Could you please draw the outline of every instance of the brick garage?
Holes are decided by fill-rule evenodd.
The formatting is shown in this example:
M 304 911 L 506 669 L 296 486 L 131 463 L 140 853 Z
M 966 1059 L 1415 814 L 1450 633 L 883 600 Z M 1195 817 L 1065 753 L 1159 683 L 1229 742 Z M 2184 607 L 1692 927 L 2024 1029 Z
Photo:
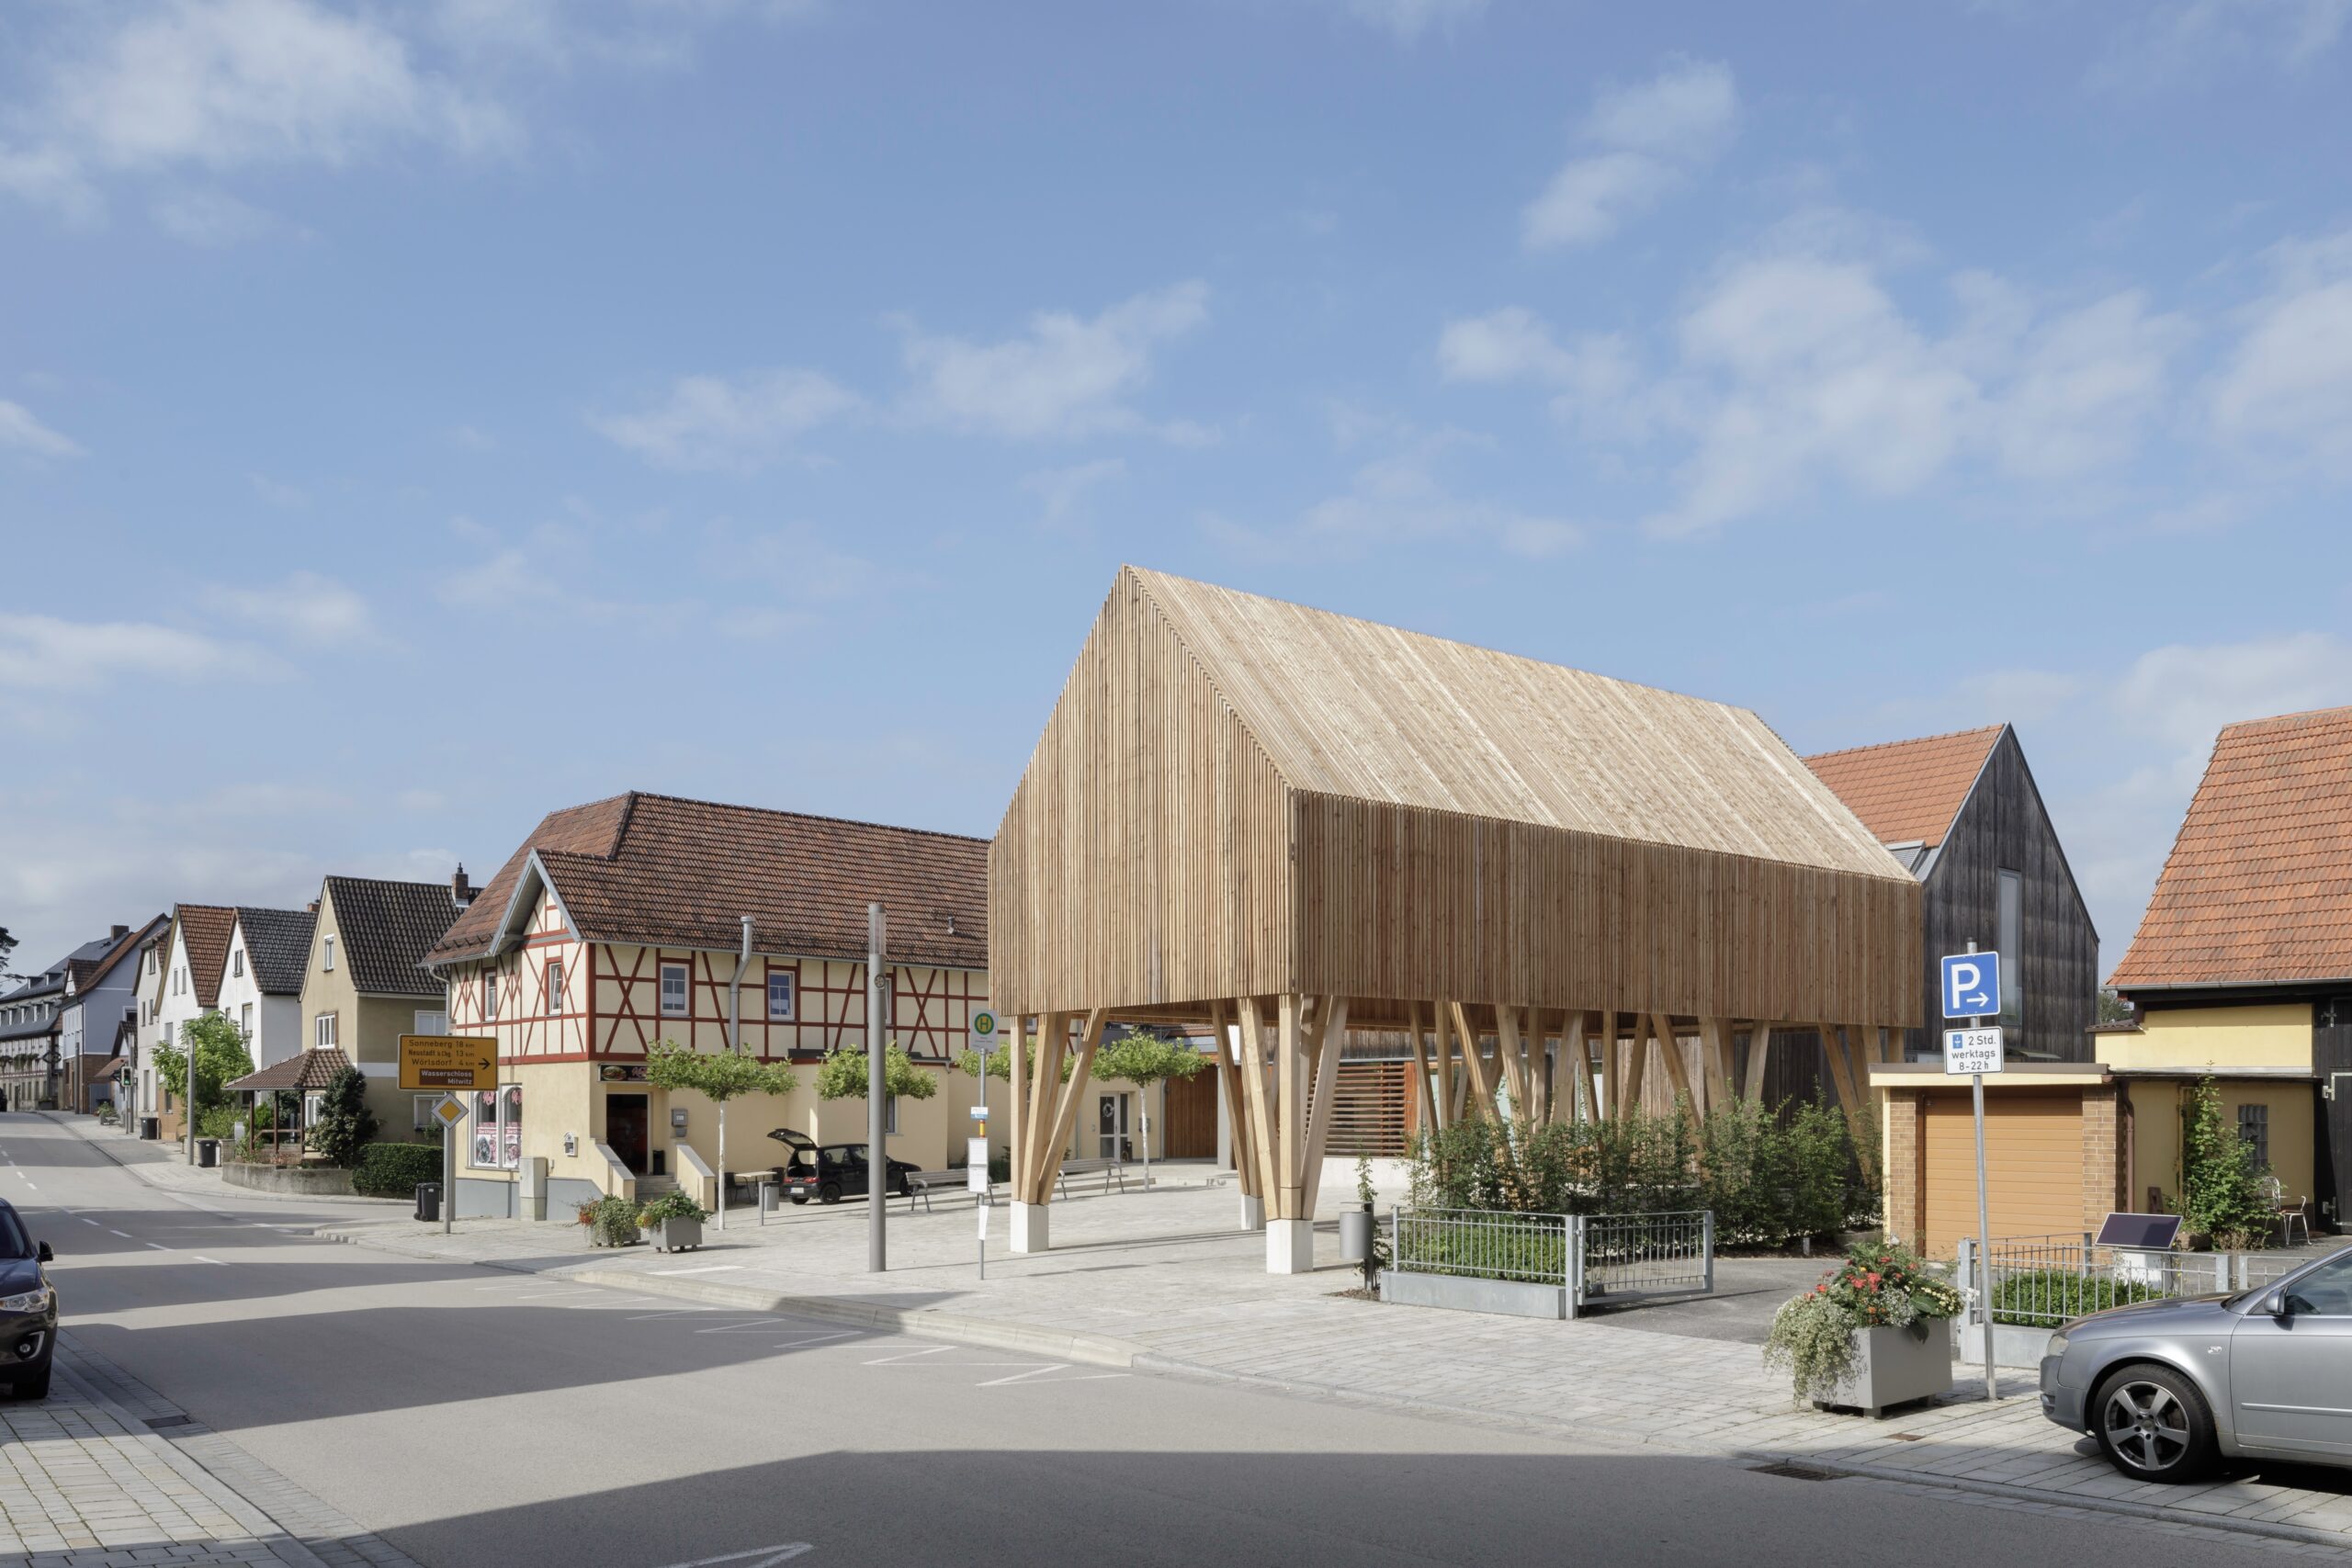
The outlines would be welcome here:
M 2119 1087 L 2110 1074 L 2096 1065 L 2013 1062 L 1986 1081 L 1986 1164 L 1991 1230 L 1995 1238 L 2095 1231 L 2108 1213 L 2128 1206 L 2120 1128 Z M 1871 1069 L 1871 1083 L 1879 1095 L 1883 1125 L 1886 1224 L 1890 1233 L 1931 1257 L 1951 1258 L 1960 1239 L 1976 1231 L 1976 1198 L 1972 1096 L 1968 1079 L 1945 1077 L 1939 1063 L 1885 1064 Z

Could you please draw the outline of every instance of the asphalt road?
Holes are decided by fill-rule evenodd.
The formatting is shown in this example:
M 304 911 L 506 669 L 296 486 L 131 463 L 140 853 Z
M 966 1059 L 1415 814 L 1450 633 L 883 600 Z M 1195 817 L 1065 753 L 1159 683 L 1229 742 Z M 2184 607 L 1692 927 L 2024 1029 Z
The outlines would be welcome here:
M 2247 1551 L 2143 1529 L 1927 1497 L 1855 1479 L 1807 1483 L 1728 1463 L 1623 1451 L 1386 1413 L 721 1310 L 477 1268 L 421 1262 L 288 1234 L 302 1209 L 260 1200 L 184 1201 L 144 1186 L 73 1133 L 34 1116 L 0 1114 L 0 1190 L 53 1247 L 68 1325 L 96 1349 L 281 1472 L 435 1568 L 690 1564 L 804 1542 L 807 1568 L 940 1564 L 1363 1565 L 1521 1562 L 1817 1564 L 1826 1561 L 2083 1568 L 2242 1562 Z

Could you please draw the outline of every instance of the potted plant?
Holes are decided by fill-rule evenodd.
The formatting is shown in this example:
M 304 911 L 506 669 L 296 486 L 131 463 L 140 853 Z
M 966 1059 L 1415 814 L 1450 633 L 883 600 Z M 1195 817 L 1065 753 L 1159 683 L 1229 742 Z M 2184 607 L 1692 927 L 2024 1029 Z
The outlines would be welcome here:
M 1810 1292 L 1790 1300 L 1777 1312 L 1764 1348 L 1766 1363 L 1791 1371 L 1796 1395 L 1819 1406 L 1858 1408 L 1875 1418 L 1888 1406 L 1942 1394 L 1951 1387 L 1951 1322 L 1962 1307 L 1956 1289 L 1928 1274 L 1917 1257 L 1893 1244 L 1865 1245 L 1849 1251 L 1842 1263 Z
M 605 1196 L 576 1204 L 575 1211 L 576 1222 L 587 1230 L 590 1247 L 626 1247 L 637 1244 L 640 1238 L 635 1205 L 616 1196 Z
M 708 1214 L 682 1190 L 673 1189 L 647 1203 L 638 1210 L 635 1223 L 660 1252 L 698 1249 L 703 1240 L 703 1223 Z

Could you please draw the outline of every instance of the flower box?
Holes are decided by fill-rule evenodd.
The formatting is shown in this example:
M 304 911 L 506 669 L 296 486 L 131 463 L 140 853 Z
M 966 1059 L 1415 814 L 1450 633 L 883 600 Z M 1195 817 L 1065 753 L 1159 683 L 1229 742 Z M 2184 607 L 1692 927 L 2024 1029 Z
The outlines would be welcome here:
M 1944 1394 L 1953 1386 L 1951 1319 L 1921 1319 L 1907 1327 L 1866 1327 L 1854 1329 L 1852 1363 L 1848 1374 L 1815 1404 L 1821 1407 L 1856 1408 L 1875 1419 L 1888 1407 Z
M 703 1243 L 703 1224 L 699 1219 L 677 1217 L 662 1218 L 643 1230 L 644 1236 L 660 1251 L 668 1252 L 698 1249 Z

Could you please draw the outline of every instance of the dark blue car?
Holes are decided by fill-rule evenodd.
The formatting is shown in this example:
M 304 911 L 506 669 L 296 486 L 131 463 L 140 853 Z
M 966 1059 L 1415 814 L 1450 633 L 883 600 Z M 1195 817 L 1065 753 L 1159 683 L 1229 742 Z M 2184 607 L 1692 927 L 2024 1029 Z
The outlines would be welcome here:
M 33 1243 L 14 1206 L 0 1199 L 0 1377 L 19 1399 L 45 1399 L 50 1388 L 58 1320 L 58 1297 L 42 1267 L 53 1257 L 48 1242 Z

